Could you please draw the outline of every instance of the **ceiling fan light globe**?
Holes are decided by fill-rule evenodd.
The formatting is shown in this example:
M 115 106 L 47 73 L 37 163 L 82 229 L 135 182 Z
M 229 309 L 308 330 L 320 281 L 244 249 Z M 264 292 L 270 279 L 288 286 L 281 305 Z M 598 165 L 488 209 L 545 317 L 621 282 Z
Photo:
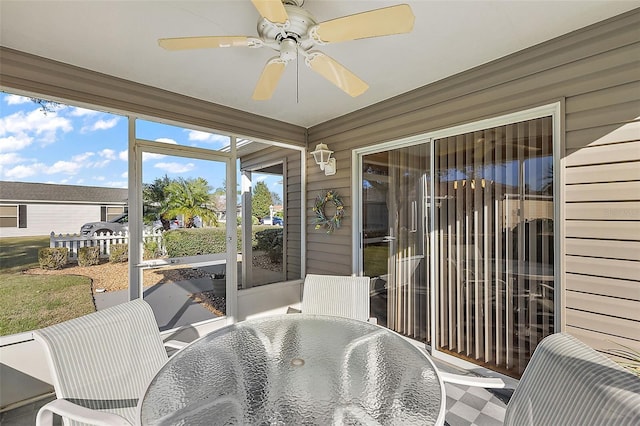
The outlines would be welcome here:
M 280 58 L 285 61 L 288 62 L 296 59 L 297 55 L 297 42 L 292 39 L 286 39 L 282 41 L 280 47 Z

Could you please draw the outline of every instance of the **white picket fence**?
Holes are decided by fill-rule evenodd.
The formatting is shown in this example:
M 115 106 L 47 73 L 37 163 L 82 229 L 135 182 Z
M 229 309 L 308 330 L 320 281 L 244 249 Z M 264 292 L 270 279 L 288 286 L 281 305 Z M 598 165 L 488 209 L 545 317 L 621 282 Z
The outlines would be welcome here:
M 56 236 L 53 231 L 50 235 L 50 247 L 65 247 L 69 250 L 68 255 L 70 261 L 77 261 L 79 248 L 96 246 L 100 247 L 100 258 L 108 258 L 110 254 L 110 247 L 114 244 L 128 244 L 129 241 L 128 232 L 124 232 L 112 234 L 102 233 L 97 233 L 87 237 L 77 234 L 60 234 Z M 160 251 L 164 253 L 164 249 L 163 230 L 157 230 L 153 231 L 143 231 L 143 238 L 144 243 L 155 241 L 158 245 Z

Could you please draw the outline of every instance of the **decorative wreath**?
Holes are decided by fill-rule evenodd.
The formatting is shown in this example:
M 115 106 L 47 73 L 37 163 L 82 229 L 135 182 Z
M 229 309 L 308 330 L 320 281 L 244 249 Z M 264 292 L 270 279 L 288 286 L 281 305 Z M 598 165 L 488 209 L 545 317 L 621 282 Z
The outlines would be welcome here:
M 327 228 L 327 233 L 331 233 L 336 229 L 340 227 L 340 223 L 343 217 L 345 212 L 343 203 L 339 195 L 334 190 L 328 190 L 325 195 L 321 194 L 317 196 L 314 204 L 313 211 L 315 213 L 316 217 L 314 221 L 315 225 L 315 229 L 319 229 L 323 227 Z M 335 214 L 331 217 L 327 217 L 325 210 L 327 203 L 332 203 L 335 207 Z

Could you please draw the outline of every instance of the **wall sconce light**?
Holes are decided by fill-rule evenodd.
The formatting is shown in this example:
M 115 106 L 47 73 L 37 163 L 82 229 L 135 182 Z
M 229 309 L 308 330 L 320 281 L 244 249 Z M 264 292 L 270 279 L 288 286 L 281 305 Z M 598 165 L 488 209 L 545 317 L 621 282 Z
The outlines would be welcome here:
M 321 143 L 316 146 L 315 150 L 310 153 L 313 155 L 315 161 L 320 167 L 320 169 L 324 171 L 327 176 L 336 174 L 336 168 L 337 170 L 335 158 L 332 158 L 331 155 L 334 151 L 329 150 L 326 144 Z

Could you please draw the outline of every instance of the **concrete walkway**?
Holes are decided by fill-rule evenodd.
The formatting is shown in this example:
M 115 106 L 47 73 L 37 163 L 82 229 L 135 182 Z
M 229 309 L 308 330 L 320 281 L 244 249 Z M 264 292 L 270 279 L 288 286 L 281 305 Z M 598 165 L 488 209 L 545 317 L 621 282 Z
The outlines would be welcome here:
M 158 284 L 144 289 L 144 300 L 148 302 L 152 308 L 161 331 L 188 325 L 217 317 L 216 315 L 191 298 L 191 294 L 209 290 L 213 290 L 213 281 L 208 277 L 179 282 Z M 95 293 L 95 300 L 97 311 L 128 301 L 129 293 L 127 289 L 113 292 Z
M 189 296 L 194 293 L 214 290 L 214 281 L 210 277 L 214 275 L 220 275 L 225 273 L 225 264 L 197 268 L 206 273 L 207 277 L 169 283 L 159 284 L 144 288 L 144 300 L 148 302 L 153 310 L 161 331 L 185 326 L 218 317 Z M 129 290 L 121 290 L 112 292 L 96 293 L 94 295 L 97 311 L 125 302 L 129 300 Z M 253 274 L 257 285 L 269 282 L 277 282 L 282 281 L 282 273 L 255 268 Z M 238 278 L 241 273 L 241 264 L 238 265 Z

